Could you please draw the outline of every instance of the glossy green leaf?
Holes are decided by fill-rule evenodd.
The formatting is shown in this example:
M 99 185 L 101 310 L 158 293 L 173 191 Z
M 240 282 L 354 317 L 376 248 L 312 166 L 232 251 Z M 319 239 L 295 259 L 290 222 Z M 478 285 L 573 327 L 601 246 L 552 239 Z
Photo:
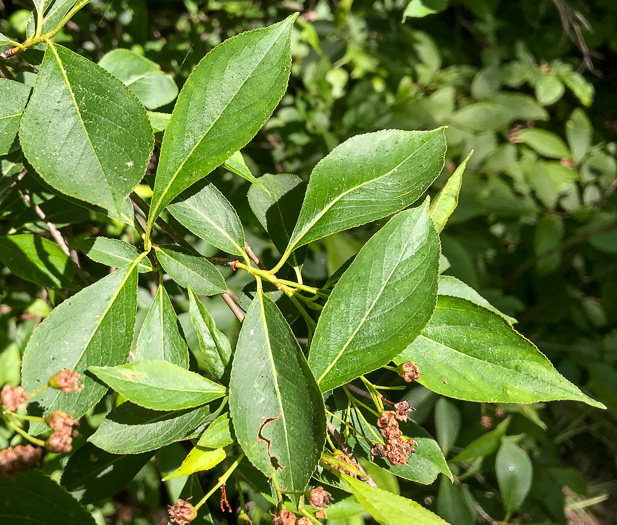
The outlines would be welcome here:
M 151 458 L 153 454 L 149 452 L 136 455 L 115 455 L 99 449 L 90 443 L 87 443 L 70 456 L 62 475 L 61 485 L 75 498 L 82 504 L 92 503 L 114 495 L 121 491 L 135 476 Z
M 226 169 L 238 175 L 253 184 L 255 184 L 259 187 L 263 187 L 260 181 L 254 177 L 244 160 L 242 153 L 239 150 L 235 153 L 224 162 L 223 165 Z
M 447 455 L 449 450 L 455 443 L 461 429 L 461 425 L 462 419 L 461 414 L 455 404 L 445 398 L 441 398 L 437 400 L 435 407 L 435 423 L 436 439 L 444 453 Z
M 517 140 L 527 145 L 541 155 L 546 157 L 559 159 L 571 157 L 571 153 L 562 139 L 554 133 L 546 130 L 535 128 L 526 128 L 517 133 Z
M 74 241 L 75 247 L 93 261 L 113 267 L 118 268 L 131 263 L 142 253 L 138 248 L 122 240 L 102 237 L 81 237 Z M 147 258 L 143 258 L 138 264 L 138 272 L 142 273 L 154 271 L 151 263 Z
M 371 516 L 381 525 L 447 525 L 447 523 L 439 517 L 412 500 L 369 485 L 345 474 L 341 474 L 341 478 L 350 488 L 357 499 Z
M 108 452 L 115 454 L 138 454 L 160 448 L 182 439 L 189 433 L 203 423 L 210 414 L 210 408 L 206 405 L 200 407 L 174 411 L 155 411 L 126 402 L 110 412 L 93 435 L 88 440 L 96 446 Z
M 295 337 L 276 305 L 260 292 L 247 312 L 243 323 L 233 361 L 230 385 L 230 408 L 235 434 L 248 459 L 268 477 L 275 471 L 278 482 L 286 490 L 303 490 L 317 466 L 325 442 L 326 420 L 322 396 Z
M 172 304 L 161 281 L 156 295 L 141 327 L 134 352 L 135 361 L 154 360 L 167 361 L 188 370 L 189 364 L 188 347 L 180 331 L 180 326 Z
M 231 204 L 219 190 L 211 183 L 200 183 L 182 194 L 177 200 L 167 207 L 176 220 L 197 236 L 223 251 L 234 255 L 243 256 L 245 241 L 243 227 L 235 210 Z
M 180 93 L 163 140 L 148 223 L 149 229 L 160 212 L 178 195 L 194 183 L 207 175 L 250 141 L 270 116 L 285 92 L 291 65 L 290 47 L 292 26 L 297 13 L 277 24 L 241 34 L 224 42 L 215 48 L 196 66 Z
M 11 476 L 0 476 L 0 522 L 7 525 L 36 525 L 40 524 L 51 525 L 65 525 L 70 524 L 95 525 L 94 519 L 84 508 L 61 487 L 47 475 L 40 470 L 35 469 L 29 471 L 15 474 Z
M 208 261 L 204 258 L 192 254 L 186 250 L 178 247 L 169 245 L 156 247 L 157 258 L 165 271 L 172 279 L 185 288 L 192 288 L 196 293 L 209 296 L 227 292 L 225 281 L 219 271 Z
M 588 117 L 582 109 L 576 108 L 572 113 L 566 124 L 566 134 L 568 142 L 574 161 L 578 163 L 583 159 L 589 150 L 591 143 L 593 131 L 592 125 Z
M 362 249 L 337 284 L 323 310 L 316 329 L 309 356 L 309 364 L 323 392 L 342 385 L 387 363 L 404 350 L 421 332 L 430 318 L 435 307 L 440 249 L 438 236 L 428 216 L 428 206 L 426 205 L 400 213 L 388 222 Z
M 22 116 L 30 94 L 31 89 L 27 86 L 18 82 L 2 78 L 0 78 L 0 155 L 6 155 L 9 151 L 17 134 Z
M 27 234 L 19 234 L 4 237 L 0 237 L 0 261 L 14 274 L 26 280 L 46 287 L 59 288 L 78 289 L 75 280 L 76 266 L 59 246 L 53 242 L 37 235 Z
M 171 474 L 163 478 L 164 481 L 189 475 L 198 472 L 210 470 L 220 463 L 226 458 L 226 454 L 223 448 L 209 449 L 196 445 L 190 452 L 179 468 Z
M 212 449 L 224 447 L 234 442 L 235 439 L 232 433 L 230 416 L 228 412 L 225 412 L 211 423 L 202 435 L 201 435 L 197 444 L 198 446 Z
M 84 289 L 55 308 L 34 332 L 25 349 L 22 368 L 22 380 L 26 391 L 33 392 L 45 384 L 51 376 L 66 368 L 73 369 L 82 374 L 89 366 L 113 366 L 127 361 L 134 333 L 137 305 L 137 263 L 129 265 L 120 269 Z M 106 386 L 86 374 L 83 380 L 83 391 L 66 394 L 58 390 L 49 388 L 42 392 L 31 405 L 39 406 L 46 415 L 56 410 L 63 410 L 77 419 L 97 403 L 107 390 Z M 35 422 L 31 428 L 37 433 L 43 432 L 48 426 Z
M 112 367 L 90 367 L 88 370 L 128 400 L 137 405 L 155 410 L 179 410 L 203 405 L 226 395 L 226 388 L 205 378 L 194 372 L 189 371 L 167 361 L 146 360 Z
M 336 148 L 317 165 L 313 170 L 298 220 L 286 251 L 290 254 L 294 249 L 331 234 L 379 219 L 401 210 L 413 203 L 425 192 L 442 170 L 446 148 L 444 130 L 438 129 L 431 131 L 410 131 L 388 130 L 353 137 Z
M 509 514 L 521 506 L 525 500 L 531 487 L 533 475 L 533 469 L 531 461 L 529 457 L 524 450 L 523 450 L 510 439 L 503 440 L 496 459 L 495 470 L 505 509 Z
M 439 280 L 439 286 L 438 291 L 439 295 L 453 296 L 462 298 L 481 306 L 499 315 L 511 324 L 515 324 L 517 322 L 515 318 L 505 315 L 494 307 L 475 290 L 468 285 L 453 276 L 447 275 L 440 275 Z
M 435 227 L 437 234 L 441 232 L 445 226 L 450 216 L 454 211 L 458 204 L 459 195 L 462 183 L 462 178 L 467 164 L 473 153 L 473 149 L 466 158 L 455 171 L 440 191 L 431 204 L 429 210 L 429 215 Z
M 128 88 L 100 67 L 64 47 L 49 43 L 39 70 L 35 87 L 21 123 L 20 138 L 24 154 L 45 182 L 64 194 L 104 208 L 117 218 L 121 216 L 125 200 L 144 175 L 153 147 L 153 134 L 144 108 Z
M 498 449 L 511 421 L 510 416 L 503 421 L 492 431 L 487 433 L 473 441 L 460 452 L 451 460 L 456 462 L 469 461 L 488 456 L 492 454 Z
M 417 364 L 422 374 L 418 382 L 437 393 L 451 397 L 471 401 L 525 403 L 565 399 L 581 401 L 596 407 L 604 408 L 602 404 L 588 397 L 556 371 L 550 362 L 533 344 L 518 333 L 501 316 L 461 298 L 440 295 L 432 318 L 422 334 L 394 361 L 398 364 L 411 360 Z
M 189 287 L 189 311 L 192 323 L 197 335 L 202 355 L 208 372 L 212 374 L 216 379 L 228 382 L 232 351 L 230 343 L 227 337 L 217 329 L 214 320 L 194 291 Z
M 98 65 L 120 80 L 135 94 L 147 109 L 152 110 L 169 103 L 173 101 L 178 94 L 178 89 L 171 76 L 163 72 L 157 64 L 142 56 L 127 49 L 116 49 L 103 56 Z

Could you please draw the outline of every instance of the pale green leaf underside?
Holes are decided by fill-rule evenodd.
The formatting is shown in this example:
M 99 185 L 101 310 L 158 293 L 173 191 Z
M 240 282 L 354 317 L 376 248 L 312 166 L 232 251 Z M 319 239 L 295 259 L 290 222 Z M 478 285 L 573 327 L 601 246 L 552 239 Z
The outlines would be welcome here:
M 172 204 L 168 208 L 173 217 L 190 231 L 210 244 L 230 254 L 242 256 L 244 252 L 245 237 L 241 222 L 234 208 L 221 192 L 211 183 L 200 184 L 184 193 Z
M 317 465 L 324 446 L 326 423 L 323 399 L 294 335 L 275 304 L 260 292 L 251 304 L 243 323 L 234 357 L 230 385 L 230 408 L 235 434 L 248 459 L 267 476 L 271 476 L 275 468 L 278 482 L 285 490 L 304 490 Z
M 52 375 L 65 368 L 71 368 L 82 374 L 89 366 L 112 366 L 126 362 L 131 348 L 134 332 L 137 304 L 137 264 L 133 263 L 116 271 L 71 297 L 55 308 L 34 332 L 27 345 L 24 355 L 22 369 L 22 381 L 26 391 L 33 392 L 45 384 Z M 100 400 L 107 388 L 90 376 L 84 375 L 84 389 L 80 392 L 64 393 L 50 388 L 39 394 L 33 403 L 40 406 L 45 414 L 61 409 L 77 419 Z M 36 433 L 47 429 L 47 425 L 35 423 L 32 427 Z
M 197 472 L 210 470 L 226 458 L 226 453 L 222 448 L 210 449 L 204 448 L 199 445 L 192 449 L 180 467 L 161 481 L 165 481 L 189 475 Z
M 136 454 L 160 448 L 182 439 L 189 433 L 203 423 L 210 414 L 209 405 L 176 411 L 155 411 L 126 402 L 110 412 L 93 435 L 88 440 L 98 447 L 108 452 L 116 454 Z
M 577 400 L 603 409 L 602 404 L 588 397 L 556 371 L 550 362 L 533 344 L 518 333 L 501 316 L 459 297 L 440 296 L 433 317 L 422 334 L 395 360 L 397 364 L 413 360 L 419 367 L 421 374 L 419 382 L 428 388 L 440 394 L 459 399 L 480 402 L 495 402 L 528 403 L 556 400 Z
M 141 254 L 140 250 L 134 246 L 122 240 L 102 237 L 96 237 L 94 238 L 80 238 L 75 241 L 75 246 L 90 259 L 105 265 L 118 268 L 131 263 Z M 138 264 L 138 272 L 143 273 L 154 271 L 154 269 L 147 258 L 143 258 Z
M 121 217 L 124 201 L 144 175 L 153 147 L 153 134 L 144 108 L 127 87 L 100 67 L 66 48 L 49 43 L 37 79 L 33 93 L 21 122 L 20 138 L 24 154 L 45 182 L 64 194 L 99 206 L 107 210 L 116 218 Z
M 297 14 L 277 24 L 241 34 L 224 42 L 212 50 L 195 68 L 185 84 L 179 96 L 164 136 L 148 222 L 150 227 L 161 212 L 176 196 L 210 172 L 247 144 L 268 119 L 285 92 L 291 64 L 290 43 L 292 26 Z
M 342 385 L 389 362 L 407 347 L 423 330 L 435 307 L 440 247 L 438 237 L 427 213 L 427 205 L 397 214 L 364 246 L 336 285 L 319 319 L 309 355 L 309 364 L 323 392 Z
M 226 388 L 203 377 L 198 374 L 166 361 L 154 360 L 146 360 L 112 367 L 91 367 L 87 369 L 116 391 L 133 403 L 154 410 L 178 410 L 200 406 L 222 397 L 226 394 Z
M 336 148 L 317 165 L 312 173 L 297 224 L 292 234 L 287 251 L 290 252 L 294 249 L 331 234 L 388 216 L 405 208 L 414 202 L 425 192 L 440 173 L 443 167 L 446 147 L 444 129 L 430 131 L 412 131 L 388 130 L 352 137 Z
M 29 87 L 16 81 L 0 78 L 0 155 L 4 155 L 8 153 L 13 142 L 17 134 L 22 116 L 31 91 Z

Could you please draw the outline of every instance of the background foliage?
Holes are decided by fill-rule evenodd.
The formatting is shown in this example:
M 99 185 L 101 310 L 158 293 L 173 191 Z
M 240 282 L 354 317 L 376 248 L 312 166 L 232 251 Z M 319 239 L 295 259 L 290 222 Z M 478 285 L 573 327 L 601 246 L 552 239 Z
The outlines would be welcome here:
M 291 86 L 270 121 L 243 152 L 254 174 L 293 173 L 306 180 L 314 165 L 334 147 L 355 134 L 382 129 L 432 129 L 445 124 L 449 149 L 446 167 L 451 173 L 472 148 L 458 207 L 442 236 L 442 249 L 451 266 L 446 273 L 468 283 L 503 312 L 518 319 L 518 329 L 536 343 L 562 374 L 610 407 L 605 412 L 574 402 L 521 406 L 471 404 L 443 398 L 417 385 L 403 394 L 417 410 L 412 418 L 433 432 L 461 483 L 440 480 L 427 487 L 398 482 L 393 476 L 380 473 L 390 490 L 412 497 L 456 525 L 487 522 L 484 514 L 500 518 L 505 509 L 521 508 L 514 518 L 517 523 L 610 523 L 615 513 L 617 434 L 617 282 L 616 111 L 614 101 L 617 7 L 611 0 L 597 0 L 592 7 L 577 1 L 460 0 L 444 2 L 390 0 L 249 2 L 245 1 L 94 1 L 68 24 L 56 41 L 97 62 L 113 49 L 130 49 L 154 62 L 169 75 L 159 100 L 142 100 L 149 109 L 170 113 L 175 94 L 202 56 L 223 40 L 242 31 L 278 22 L 296 10 L 302 11 L 293 32 Z M 42 294 L 39 285 L 74 280 L 70 274 L 33 275 L 30 267 L 9 262 L 10 246 L 1 245 L 0 382 L 19 383 L 20 357 L 31 332 L 59 298 Z M 165 523 L 164 506 L 183 489 L 172 479 L 161 484 L 156 468 L 165 475 L 176 469 L 186 452 L 176 443 L 158 452 L 156 464 L 148 463 L 118 496 L 101 500 L 94 494 L 82 495 L 100 523 Z M 82 238 L 99 235 L 130 240 L 131 232 L 118 222 L 59 199 L 32 180 L 24 180 L 33 199 L 79 248 Z M 311 281 L 323 280 L 357 252 L 382 223 L 330 236 L 309 246 L 304 272 Z M 15 168 L 10 155 L 1 160 L 0 235 L 39 233 L 47 228 L 17 190 L 5 191 Z M 275 247 L 266 244 L 247 200 L 248 183 L 220 169 L 210 177 L 238 210 L 249 243 L 270 268 L 279 257 Z M 20 38 L 27 28 L 29 3 L 0 3 L 0 33 Z M 189 344 L 192 360 L 199 359 L 199 343 L 190 320 L 189 301 L 171 285 L 170 294 Z M 206 303 L 219 328 L 234 339 L 240 326 L 219 298 Z M 92 432 L 110 407 L 106 397 L 80 427 L 85 437 Z M 20 80 L 31 85 L 39 59 L 34 49 L 21 62 Z M 139 288 L 138 327 L 153 300 L 150 289 Z M 255 492 L 255 523 L 267 523 L 269 504 Z M 247 277 L 239 272 L 227 282 L 242 299 Z M 187 232 L 185 237 L 205 255 L 214 255 L 217 250 Z M 98 279 L 108 269 L 81 256 L 86 271 Z M 360 514 L 330 522 L 355 525 L 366 519 Z M 59 460 L 45 463 L 45 472 L 58 476 Z M 0 427 L 0 449 L 8 445 L 6 430 Z M 450 175 L 445 172 L 434 186 L 435 193 Z

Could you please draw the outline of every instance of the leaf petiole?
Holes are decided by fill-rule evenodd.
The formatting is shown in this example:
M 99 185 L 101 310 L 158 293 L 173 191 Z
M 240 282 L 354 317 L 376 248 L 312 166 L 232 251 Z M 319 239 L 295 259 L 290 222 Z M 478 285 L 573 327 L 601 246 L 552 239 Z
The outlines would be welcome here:
M 3 416 L 2 418 L 9 427 L 19 434 L 28 441 L 38 446 L 43 447 L 45 446 L 45 442 L 31 436 L 26 432 L 18 426 L 16 425 L 7 418 Z

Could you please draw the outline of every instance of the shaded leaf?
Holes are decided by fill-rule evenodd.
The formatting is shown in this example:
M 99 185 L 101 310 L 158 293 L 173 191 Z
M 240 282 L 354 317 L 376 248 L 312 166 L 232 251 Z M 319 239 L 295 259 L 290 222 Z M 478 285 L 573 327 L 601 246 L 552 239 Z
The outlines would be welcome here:
M 461 414 L 455 404 L 445 398 L 441 398 L 437 400 L 435 407 L 435 428 L 437 441 L 446 456 L 451 447 L 455 444 L 461 428 Z
M 285 92 L 291 64 L 290 43 L 292 26 L 297 13 L 277 24 L 241 34 L 224 42 L 212 50 L 195 68 L 182 89 L 163 140 L 148 223 L 149 229 L 160 212 L 180 193 L 206 175 L 249 142 L 270 116 Z
M 325 442 L 326 422 L 322 396 L 294 335 L 275 304 L 259 292 L 247 313 L 241 329 L 233 361 L 230 385 L 230 409 L 236 436 L 249 460 L 268 477 L 275 472 L 278 482 L 286 490 L 304 490 L 318 463 Z
M 31 89 L 27 86 L 18 82 L 2 78 L 0 78 L 0 155 L 6 155 L 9 151 L 17 134 L 22 116 L 30 94 Z
M 132 263 L 142 252 L 136 247 L 121 240 L 102 237 L 82 237 L 74 240 L 73 243 L 75 247 L 93 261 L 113 267 L 118 268 Z M 151 263 L 147 258 L 143 258 L 138 264 L 138 272 L 142 273 L 154 271 Z
M 533 149 L 538 153 L 546 157 L 559 159 L 572 157 L 566 145 L 560 137 L 549 131 L 536 128 L 527 128 L 518 132 L 516 136 L 517 140 L 527 145 Z
M 453 525 L 467 525 L 476 523 L 477 512 L 474 499 L 466 485 L 456 485 L 447 479 L 442 479 L 439 487 L 439 491 L 437 497 L 437 513 Z
M 531 461 L 525 451 L 523 450 L 510 439 L 504 439 L 502 443 L 496 459 L 495 470 L 505 509 L 509 514 L 521 506 L 525 500 L 531 486 L 533 475 L 533 469 Z
M 582 109 L 576 108 L 572 113 L 566 124 L 566 134 L 568 142 L 574 161 L 578 163 L 584 158 L 588 151 L 591 144 L 593 129 L 589 119 Z
M 47 46 L 44 59 L 39 71 L 33 93 L 21 123 L 20 138 L 24 154 L 42 178 L 55 189 L 69 196 L 100 206 L 117 218 L 121 216 L 126 198 L 143 177 L 153 149 L 153 134 L 144 108 L 134 95 L 120 82 L 103 69 L 72 51 L 50 42 Z
M 468 445 L 458 454 L 451 460 L 456 462 L 469 461 L 479 458 L 482 458 L 490 455 L 498 449 L 511 421 L 511 418 L 508 418 L 503 421 L 492 431 L 487 433 L 473 441 Z
M 438 237 L 428 215 L 428 205 L 399 213 L 363 247 L 335 287 L 319 319 L 309 355 L 309 364 L 323 392 L 342 385 L 389 362 L 409 345 L 423 330 L 435 307 L 440 249 Z

